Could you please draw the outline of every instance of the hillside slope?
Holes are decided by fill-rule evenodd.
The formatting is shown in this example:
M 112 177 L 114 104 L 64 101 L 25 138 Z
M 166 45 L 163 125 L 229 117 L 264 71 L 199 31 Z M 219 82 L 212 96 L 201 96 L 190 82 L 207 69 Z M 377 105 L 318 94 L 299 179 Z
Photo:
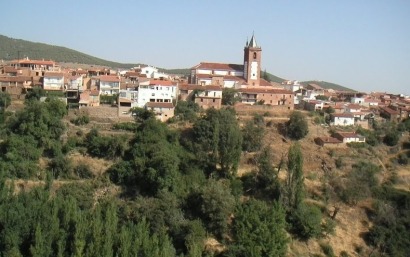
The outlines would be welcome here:
M 65 47 L 50 45 L 42 43 L 38 43 L 19 39 L 15 39 L 0 35 L 0 59 L 11 60 L 26 57 L 26 56 L 32 59 L 40 59 L 53 60 L 59 62 L 76 63 L 98 65 L 116 68 L 127 68 L 136 66 L 138 64 L 125 64 L 109 61 L 79 52 Z
M 310 83 L 319 85 L 320 86 L 325 89 L 331 89 L 343 91 L 351 91 L 355 92 L 357 91 L 334 83 L 323 81 L 312 80 L 310 81 L 304 81 L 300 82 L 301 84 L 306 85 L 310 84 Z

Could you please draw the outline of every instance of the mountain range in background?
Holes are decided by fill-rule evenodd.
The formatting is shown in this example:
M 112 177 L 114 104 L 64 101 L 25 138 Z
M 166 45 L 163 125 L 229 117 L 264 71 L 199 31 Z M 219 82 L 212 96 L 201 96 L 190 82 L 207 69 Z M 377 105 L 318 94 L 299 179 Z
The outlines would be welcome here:
M 93 65 L 125 69 L 135 67 L 141 65 L 137 63 L 122 63 L 110 61 L 99 58 L 65 47 L 50 45 L 49 44 L 33 42 L 19 39 L 10 38 L 0 34 L 0 60 L 11 60 L 22 59 L 29 56 L 29 59 L 50 60 L 63 63 L 69 63 Z M 330 89 L 346 91 L 356 91 L 349 88 L 331 82 L 311 80 L 313 81 L 303 81 L 299 83 L 306 85 L 310 83 L 313 83 L 318 85 L 325 89 Z M 167 69 L 159 68 L 159 70 L 171 74 L 180 74 L 188 76 L 190 75 L 190 68 L 178 69 Z M 266 75 L 270 81 L 278 83 L 285 81 L 285 79 L 276 76 L 266 71 Z

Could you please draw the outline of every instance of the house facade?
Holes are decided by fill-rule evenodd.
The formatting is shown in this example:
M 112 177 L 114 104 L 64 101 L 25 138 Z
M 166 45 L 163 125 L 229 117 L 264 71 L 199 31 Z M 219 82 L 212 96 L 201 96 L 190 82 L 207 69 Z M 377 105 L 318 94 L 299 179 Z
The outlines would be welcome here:
M 173 106 L 172 102 L 148 102 L 145 106 L 146 109 L 149 110 L 153 111 L 155 113 L 155 117 L 162 122 L 164 122 L 173 117 L 174 115 L 174 104 Z
M 366 142 L 366 138 L 365 137 L 353 132 L 338 132 L 334 134 L 334 137 L 338 139 L 344 143 L 352 143 L 350 142 L 364 143 Z
M 331 117 L 332 125 L 337 126 L 353 126 L 355 123 L 354 115 L 349 113 L 335 113 L 331 115 Z
M 172 103 L 177 97 L 178 84 L 174 84 L 173 82 L 164 80 L 150 80 L 148 85 L 139 85 L 138 90 L 137 106 L 143 108 L 147 102 L 157 102 Z
M 47 91 L 59 91 L 64 92 L 65 90 L 65 86 L 64 88 L 65 83 L 64 78 L 64 73 L 60 72 L 45 72 L 43 80 L 43 89 Z
M 240 94 L 241 98 L 241 102 L 247 104 L 264 104 L 274 106 L 280 106 L 285 107 L 290 110 L 294 110 L 294 95 L 292 91 L 281 89 L 275 89 L 262 87 L 258 88 L 256 87 L 254 88 L 244 88 L 237 90 Z
M 183 101 L 192 100 L 200 106 L 201 108 L 206 109 L 211 108 L 220 109 L 222 104 L 222 87 L 218 86 L 203 86 L 191 84 L 180 84 L 179 87 L 179 95 L 178 99 Z
M 104 76 L 99 76 L 99 88 L 100 94 L 105 95 L 114 95 L 119 93 L 120 87 L 120 79 L 118 76 L 102 75 Z

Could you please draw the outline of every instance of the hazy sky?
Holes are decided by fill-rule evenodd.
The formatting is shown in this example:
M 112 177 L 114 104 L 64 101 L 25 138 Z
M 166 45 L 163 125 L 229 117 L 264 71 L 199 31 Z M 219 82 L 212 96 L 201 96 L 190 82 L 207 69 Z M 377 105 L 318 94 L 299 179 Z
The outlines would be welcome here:
M 243 48 L 247 39 L 254 31 L 257 42 L 262 48 L 262 68 L 273 74 L 286 79 L 297 80 L 323 80 L 340 84 L 361 91 L 381 91 L 410 94 L 410 0 L 345 0 L 341 1 L 331 0 L 276 1 L 270 0 L 234 0 L 204 1 L 186 0 L 140 1 L 136 0 L 122 1 L 85 0 L 81 1 L 22 1 L 0 0 L 2 9 L 0 28 L 0 34 L 10 37 L 68 47 L 104 59 L 121 62 L 144 63 L 165 68 L 186 68 L 191 67 L 202 61 L 232 63 L 243 63 Z

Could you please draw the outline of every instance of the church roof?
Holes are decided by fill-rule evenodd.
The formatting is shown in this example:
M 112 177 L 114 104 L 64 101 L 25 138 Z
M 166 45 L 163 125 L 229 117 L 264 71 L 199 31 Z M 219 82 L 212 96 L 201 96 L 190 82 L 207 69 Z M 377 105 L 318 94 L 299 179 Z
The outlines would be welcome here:
M 251 38 L 251 39 L 248 45 L 248 47 L 254 47 L 254 48 L 258 47 L 257 42 L 256 44 L 256 40 L 253 34 Z
M 201 63 L 191 68 L 192 69 L 197 69 L 212 70 L 216 70 L 235 71 L 243 71 L 243 65 L 237 64 L 216 63 L 203 62 L 201 62 Z

